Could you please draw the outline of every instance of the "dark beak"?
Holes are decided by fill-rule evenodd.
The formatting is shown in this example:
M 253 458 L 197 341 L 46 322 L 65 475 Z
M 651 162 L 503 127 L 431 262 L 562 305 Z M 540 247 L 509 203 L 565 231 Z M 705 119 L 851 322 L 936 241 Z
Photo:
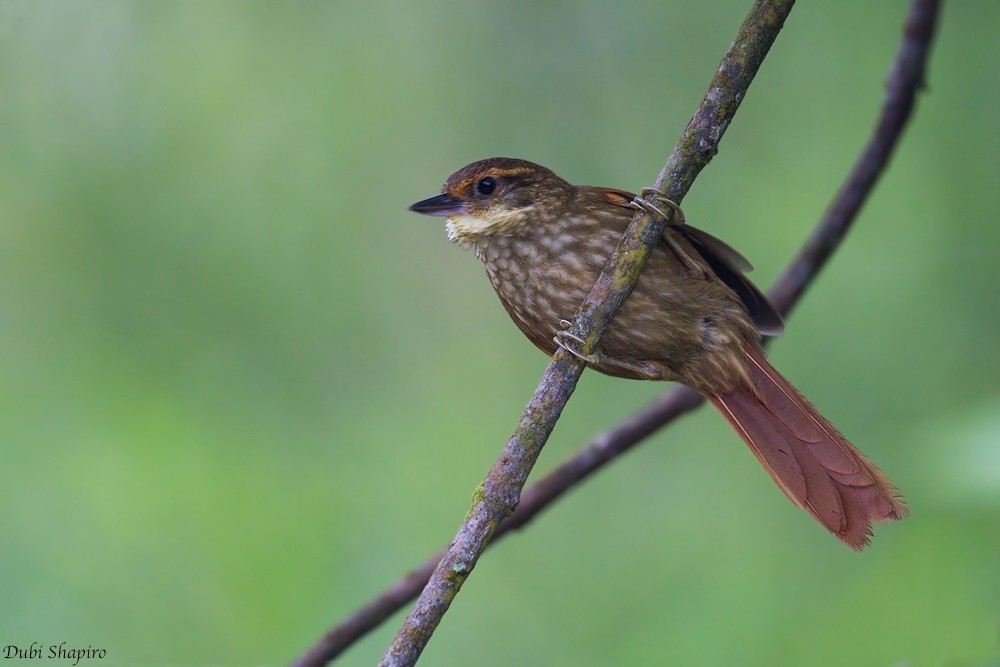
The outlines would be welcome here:
M 409 210 L 427 215 L 438 216 L 447 216 L 463 214 L 466 212 L 466 206 L 464 202 L 447 194 L 442 194 L 418 202 L 410 206 Z

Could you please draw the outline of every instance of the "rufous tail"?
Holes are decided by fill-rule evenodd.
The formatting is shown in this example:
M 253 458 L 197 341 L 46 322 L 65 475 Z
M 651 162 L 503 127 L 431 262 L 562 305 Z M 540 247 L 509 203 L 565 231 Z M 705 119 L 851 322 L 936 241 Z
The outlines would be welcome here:
M 845 544 L 857 550 L 862 549 L 871 538 L 871 521 L 882 523 L 903 518 L 908 513 L 900 494 L 884 473 L 849 442 L 784 378 L 770 365 L 759 348 L 747 350 L 748 373 L 755 389 L 739 388 L 722 395 L 708 397 L 732 425 L 784 493 L 797 505 L 805 509 Z

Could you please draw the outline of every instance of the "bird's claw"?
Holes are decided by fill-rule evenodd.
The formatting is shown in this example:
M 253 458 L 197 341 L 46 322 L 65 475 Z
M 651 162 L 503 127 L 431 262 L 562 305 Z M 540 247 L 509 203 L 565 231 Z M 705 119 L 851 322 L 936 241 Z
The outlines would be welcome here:
M 581 353 L 574 345 L 586 346 L 586 341 L 568 330 L 573 324 L 566 320 L 560 320 L 559 324 L 562 328 L 553 339 L 555 344 L 587 365 L 595 368 L 602 367 L 606 373 L 608 368 L 620 369 L 628 372 L 630 377 L 636 377 L 652 380 L 661 380 L 665 377 L 662 369 L 653 362 L 634 360 L 622 360 L 606 357 L 599 351 L 589 355 Z
M 665 193 L 657 189 L 648 187 L 641 190 L 640 195 L 636 196 L 630 204 L 633 208 L 653 214 L 658 215 L 665 219 L 669 216 L 658 204 L 664 205 L 673 212 L 673 218 L 670 224 L 679 225 L 685 224 L 686 220 L 684 213 L 678 204 L 667 197 Z
M 586 341 L 582 338 L 570 332 L 569 329 L 573 324 L 567 320 L 560 320 L 559 324 L 561 328 L 553 338 L 553 342 L 559 347 L 586 364 L 593 366 L 598 365 L 600 362 L 598 355 L 586 355 L 579 351 L 576 346 L 586 346 Z
M 665 211 L 656 204 L 663 204 L 673 212 L 673 217 L 668 226 L 680 226 L 686 223 L 685 215 L 679 205 L 670 199 L 660 190 L 653 188 L 643 188 L 640 193 L 631 203 L 633 207 L 646 212 L 661 216 L 664 220 L 668 217 Z M 664 233 L 664 239 L 671 250 L 690 276 L 702 277 L 706 275 L 704 269 L 697 264 L 669 233 Z

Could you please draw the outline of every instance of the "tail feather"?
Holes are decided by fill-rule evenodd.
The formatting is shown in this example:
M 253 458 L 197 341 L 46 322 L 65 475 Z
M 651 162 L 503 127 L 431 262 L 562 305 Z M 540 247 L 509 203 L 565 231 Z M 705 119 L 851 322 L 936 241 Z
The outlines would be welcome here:
M 752 349 L 747 352 L 748 373 L 754 385 L 752 389 L 738 388 L 723 395 L 708 397 L 733 426 L 784 493 L 798 506 L 805 509 L 847 545 L 855 549 L 864 548 L 871 536 L 871 522 L 885 522 L 903 518 L 907 512 L 898 491 L 879 468 L 872 463 L 815 410 L 811 404 L 767 362 L 760 350 Z

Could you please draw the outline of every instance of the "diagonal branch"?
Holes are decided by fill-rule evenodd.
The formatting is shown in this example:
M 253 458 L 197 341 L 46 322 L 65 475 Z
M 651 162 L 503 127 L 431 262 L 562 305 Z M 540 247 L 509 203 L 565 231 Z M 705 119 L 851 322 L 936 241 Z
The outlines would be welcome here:
M 924 79 L 924 72 L 938 13 L 939 0 L 914 0 L 888 84 L 886 98 L 876 129 L 853 169 L 809 240 L 772 289 L 770 297 L 783 316 L 790 311 L 840 243 L 886 165 L 913 110 L 916 93 Z M 522 526 L 581 481 L 666 424 L 703 403 L 701 397 L 685 387 L 676 387 L 625 421 L 591 441 L 583 449 L 525 492 L 515 513 L 490 531 L 493 539 Z M 324 665 L 414 597 L 435 571 L 435 564 L 444 563 L 451 550 L 435 555 L 325 635 L 293 665 L 299 667 Z M 690 183 L 714 153 L 717 142 L 700 143 L 697 138 L 711 132 L 711 125 L 697 126 L 697 114 L 655 185 L 668 188 L 669 196 L 678 200 L 687 188 L 668 183 Z M 683 167 L 688 163 L 676 157 L 686 141 L 703 147 L 701 166 Z M 415 661 L 434 628 L 432 626 L 418 646 L 411 646 L 409 655 Z M 470 565 L 454 562 L 452 573 L 467 576 Z M 717 92 L 715 79 L 699 114 Z M 750 44 L 738 36 L 730 53 L 740 44 Z M 773 24 L 769 45 L 781 24 Z M 763 51 L 751 59 L 759 66 Z M 467 567 L 462 573 L 454 569 L 458 564 Z M 489 535 L 482 541 L 485 548 Z
M 583 372 L 583 364 L 561 348 L 554 356 L 506 446 L 473 498 L 473 504 L 454 539 L 379 665 L 386 667 L 405 667 L 415 664 L 449 606 L 474 568 L 500 523 L 512 514 L 517 507 L 524 484 Z M 655 185 L 678 203 L 701 171 L 717 151 L 717 145 L 729 125 L 761 63 L 780 30 L 795 0 L 757 0 L 723 59 L 702 102 Z M 621 303 L 631 292 L 654 244 L 660 239 L 667 220 L 641 212 L 636 215 L 596 283 L 578 311 L 570 331 L 585 342 L 580 352 L 585 355 L 592 353 Z

